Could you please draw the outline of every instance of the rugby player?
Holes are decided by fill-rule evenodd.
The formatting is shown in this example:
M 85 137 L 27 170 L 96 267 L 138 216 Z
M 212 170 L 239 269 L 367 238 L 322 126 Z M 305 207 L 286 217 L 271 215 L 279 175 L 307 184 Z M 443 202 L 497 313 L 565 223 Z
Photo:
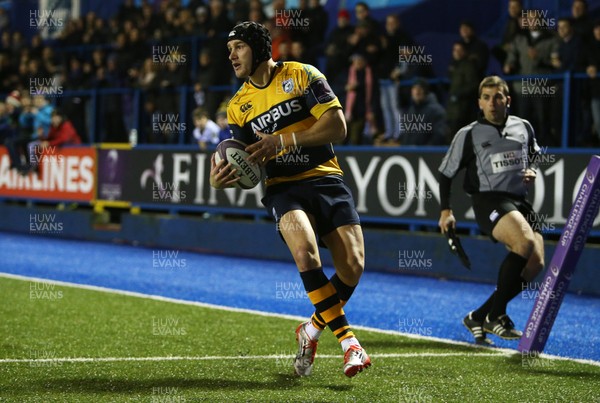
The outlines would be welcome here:
M 228 103 L 227 115 L 233 138 L 248 144 L 249 162 L 265 165 L 266 172 L 266 195 L 261 201 L 275 220 L 277 229 L 290 250 L 309 298 L 316 310 L 309 321 L 300 324 L 296 330 L 298 352 L 294 361 L 295 372 L 302 377 L 311 373 L 320 335 L 327 325 L 337 338 L 344 352 L 343 372 L 350 378 L 372 364 L 370 359 L 355 336 L 344 313 L 343 306 L 349 300 L 362 274 L 364 265 L 364 250 L 363 235 L 351 192 L 342 179 L 342 173 L 331 143 L 342 141 L 346 135 L 346 125 L 340 102 L 331 89 L 323 74 L 310 65 L 293 62 L 275 62 L 271 57 L 271 36 L 263 25 L 253 22 L 244 22 L 234 27 L 229 34 L 227 44 L 230 59 L 236 77 L 247 79 Z M 231 186 L 237 181 L 235 170 L 223 159 L 216 164 L 212 158 L 210 182 L 213 187 L 221 189 Z M 327 246 L 332 256 L 336 272 L 330 279 L 323 272 L 318 246 Z

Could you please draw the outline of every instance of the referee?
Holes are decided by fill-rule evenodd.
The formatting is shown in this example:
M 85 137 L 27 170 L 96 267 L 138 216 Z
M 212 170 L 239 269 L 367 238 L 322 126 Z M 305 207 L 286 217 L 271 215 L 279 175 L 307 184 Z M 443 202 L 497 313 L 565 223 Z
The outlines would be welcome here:
M 348 322 L 343 307 L 353 294 L 364 269 L 364 246 L 362 230 L 351 192 L 342 179 L 343 174 L 331 145 L 346 138 L 346 126 L 340 103 L 321 72 L 311 65 L 294 62 L 275 62 L 271 57 L 271 36 L 264 26 L 255 22 L 244 22 L 235 26 L 228 36 L 227 45 L 230 60 L 236 77 L 246 80 L 227 105 L 228 121 L 233 137 L 247 144 L 248 162 L 264 165 L 267 173 L 266 192 L 262 202 L 276 222 L 276 228 L 287 245 L 295 261 L 307 294 L 315 309 L 311 319 L 300 324 L 295 331 L 298 350 L 294 363 L 295 374 L 302 376 L 311 374 L 319 338 L 326 326 L 330 329 L 339 342 L 344 352 L 343 373 L 350 378 L 371 365 L 371 360 L 355 336 Z M 210 184 L 219 190 L 231 186 L 238 180 L 234 170 L 222 160 L 215 164 L 214 157 L 211 162 Z M 318 245 L 327 247 L 331 254 L 336 272 L 330 279 L 323 272 Z
M 443 234 L 457 223 L 450 205 L 451 182 L 461 169 L 466 169 L 463 188 L 471 197 L 477 223 L 481 231 L 489 235 L 493 241 L 503 243 L 509 251 L 500 266 L 496 289 L 482 305 L 464 318 L 463 323 L 472 334 L 478 344 L 494 344 L 485 336 L 488 332 L 508 340 L 520 339 L 522 332 L 515 329 L 514 324 L 506 312 L 507 304 L 527 286 L 543 268 L 544 262 L 543 238 L 539 231 L 539 218 L 526 198 L 528 187 L 536 178 L 535 161 L 539 151 L 533 128 L 528 121 L 508 114 L 510 100 L 508 84 L 498 76 L 487 76 L 479 85 L 478 103 L 483 116 L 457 132 L 439 168 L 439 185 L 441 204 L 441 213 L 439 225 Z

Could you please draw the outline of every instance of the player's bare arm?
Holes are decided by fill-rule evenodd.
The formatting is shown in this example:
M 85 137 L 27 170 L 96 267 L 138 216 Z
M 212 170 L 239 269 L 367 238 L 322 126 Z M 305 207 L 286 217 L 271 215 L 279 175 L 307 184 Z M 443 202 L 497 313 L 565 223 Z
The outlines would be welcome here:
M 249 162 L 260 164 L 265 164 L 268 160 L 276 155 L 278 150 L 292 146 L 304 146 L 308 147 L 328 144 L 342 141 L 346 136 L 346 123 L 341 109 L 337 108 L 331 108 L 324 113 L 317 122 L 307 130 L 296 132 L 289 132 L 278 135 L 272 135 L 260 132 L 255 133 L 261 140 L 247 147 L 246 151 L 252 154 L 248 158 Z
M 231 164 L 224 159 L 221 160 L 217 163 L 215 163 L 214 153 L 211 158 L 210 185 L 217 189 L 222 189 L 226 188 L 231 187 L 241 179 L 236 175 L 236 169 L 232 168 Z

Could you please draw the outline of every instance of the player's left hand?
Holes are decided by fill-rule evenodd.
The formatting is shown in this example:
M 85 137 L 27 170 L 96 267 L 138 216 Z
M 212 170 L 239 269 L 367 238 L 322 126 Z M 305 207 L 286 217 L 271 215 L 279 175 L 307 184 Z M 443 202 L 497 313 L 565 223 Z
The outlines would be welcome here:
M 523 175 L 523 181 L 526 185 L 535 181 L 537 175 L 535 171 L 531 169 L 526 169 Z
M 275 136 L 257 131 L 255 134 L 260 139 L 256 143 L 249 145 L 244 149 L 251 155 L 247 158 L 248 162 L 257 164 L 264 165 L 273 157 L 277 154 L 281 145 L 279 136 Z

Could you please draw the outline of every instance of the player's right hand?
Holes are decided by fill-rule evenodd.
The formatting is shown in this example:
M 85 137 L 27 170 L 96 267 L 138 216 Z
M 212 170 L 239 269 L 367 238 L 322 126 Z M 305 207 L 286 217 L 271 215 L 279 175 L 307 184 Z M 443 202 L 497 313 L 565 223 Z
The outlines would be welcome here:
M 445 209 L 441 211 L 440 219 L 438 223 L 439 228 L 440 227 L 442 234 L 446 234 L 447 230 L 450 228 L 455 228 L 456 222 L 456 221 L 455 217 L 454 217 L 451 209 Z
M 215 163 L 215 155 L 213 154 L 211 158 L 210 185 L 217 189 L 222 189 L 234 186 L 234 184 L 240 180 L 240 177 L 235 174 L 237 170 L 231 167 L 231 163 L 228 163 L 224 158 L 217 163 Z

